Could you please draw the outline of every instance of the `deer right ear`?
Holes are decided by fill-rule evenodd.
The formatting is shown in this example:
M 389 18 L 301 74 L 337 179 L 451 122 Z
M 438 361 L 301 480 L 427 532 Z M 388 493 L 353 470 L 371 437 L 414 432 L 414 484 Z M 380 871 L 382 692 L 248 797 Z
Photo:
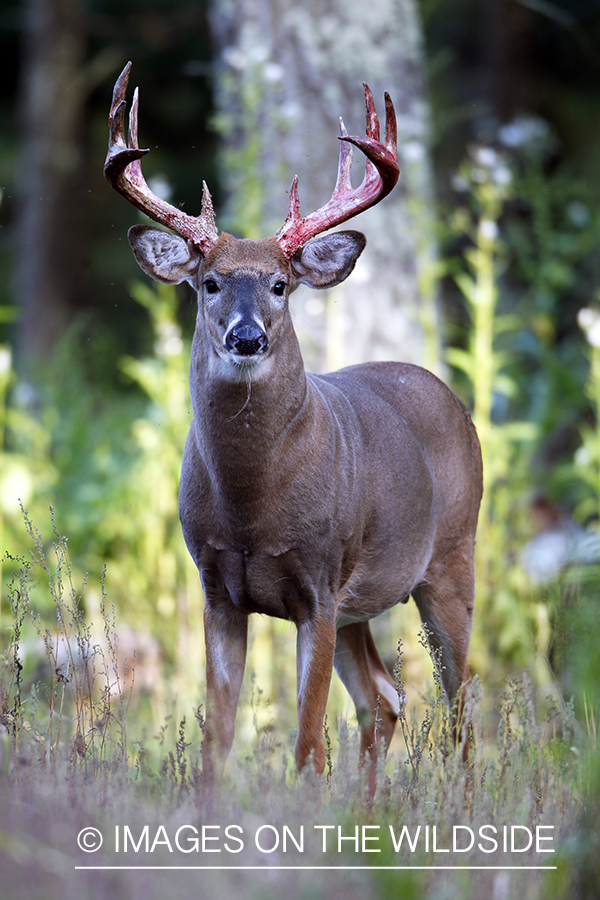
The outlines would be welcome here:
M 362 233 L 355 231 L 342 231 L 311 239 L 293 255 L 290 261 L 294 274 L 298 281 L 316 289 L 323 289 L 331 287 L 345 280 L 352 271 L 357 260 L 366 245 L 366 239 Z
M 144 272 L 157 281 L 169 284 L 178 284 L 186 280 L 192 282 L 203 260 L 200 250 L 184 239 L 169 232 L 145 225 L 135 225 L 129 229 L 128 238 L 136 260 Z

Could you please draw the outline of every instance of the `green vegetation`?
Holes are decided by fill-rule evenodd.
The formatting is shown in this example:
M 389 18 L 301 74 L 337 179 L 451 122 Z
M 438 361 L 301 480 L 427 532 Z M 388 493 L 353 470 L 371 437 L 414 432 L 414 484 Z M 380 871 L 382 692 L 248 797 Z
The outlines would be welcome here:
M 255 692 L 244 700 L 253 717 L 254 733 L 248 742 L 237 742 L 227 773 L 220 817 L 208 816 L 204 808 L 200 753 L 203 729 L 202 707 L 179 719 L 167 716 L 159 729 L 132 734 L 130 704 L 136 688 L 127 687 L 119 647 L 119 628 L 102 589 L 100 639 L 80 611 L 82 591 L 75 585 L 66 540 L 54 529 L 51 551 L 46 551 L 39 532 L 25 519 L 33 552 L 31 562 L 22 563 L 10 586 L 11 631 L 0 674 L 0 736 L 1 766 L 0 841 L 6 878 L 18 877 L 28 896 L 62 897 L 79 883 L 75 865 L 231 866 L 217 875 L 220 889 L 240 884 L 236 866 L 254 867 L 243 873 L 244 896 L 328 897 L 332 874 L 307 867 L 351 867 L 336 873 L 337 890 L 360 890 L 385 899 L 393 890 L 415 897 L 459 896 L 479 898 L 503 890 L 502 896 L 524 895 L 545 900 L 593 896 L 585 891 L 597 874 L 590 821 L 597 796 L 598 749 L 595 719 L 589 710 L 585 725 L 578 723 L 571 706 L 550 705 L 540 718 L 527 676 L 507 681 L 494 727 L 482 719 L 482 686 L 477 678 L 469 688 L 464 703 L 463 732 L 471 741 L 467 761 L 455 748 L 437 675 L 421 714 L 402 713 L 398 739 L 387 762 L 380 760 L 375 804 L 367 802 L 367 778 L 357 766 L 358 734 L 342 719 L 328 729 L 329 776 L 317 779 L 309 768 L 299 776 L 293 765 L 293 735 L 285 735 L 271 715 L 259 725 L 262 702 Z M 184 895 L 209 897 L 215 888 L 217 873 L 153 872 L 146 884 L 151 898 L 173 885 Z M 33 591 L 42 584 L 57 614 L 55 630 L 43 629 L 33 607 Z M 105 838 L 101 854 L 92 855 L 77 847 L 77 836 L 92 826 Z M 101 873 L 86 873 L 87 897 L 104 897 L 107 887 Z M 110 875 L 110 897 L 130 896 L 127 872 Z M 400 647 L 395 671 L 400 695 L 404 692 L 403 655 Z M 204 826 L 207 837 L 202 853 L 192 845 Z M 38 658 L 29 642 L 32 630 L 41 638 Z M 460 868 L 471 866 L 510 866 L 515 868 Z M 136 660 L 127 661 L 135 679 Z
M 593 52 L 598 20 L 583 2 L 571 3 L 575 22 L 590 21 L 589 30 L 564 27 L 554 42 L 558 4 L 498 4 L 508 16 L 527 10 L 534 82 L 512 108 L 554 109 L 553 123 L 523 114 L 501 127 L 492 95 L 481 98 L 477 84 L 519 82 L 520 24 L 514 51 L 492 55 L 481 24 L 473 3 L 423 0 L 438 148 L 440 255 L 418 274 L 428 296 L 439 279 L 445 334 L 434 334 L 429 309 L 423 317 L 430 357 L 444 343 L 447 382 L 472 411 L 482 443 L 486 481 L 477 548 L 477 601 L 470 660 L 474 677 L 465 699 L 464 729 L 473 739 L 466 764 L 451 741 L 446 708 L 413 603 L 400 607 L 373 623 L 374 635 L 406 701 L 389 759 L 381 762 L 375 804 L 369 808 L 350 701 L 334 678 L 326 726 L 329 766 L 325 779 L 296 773 L 292 759 L 296 720 L 293 628 L 285 623 L 255 616 L 233 756 L 227 770 L 221 823 L 237 823 L 249 839 L 239 856 L 221 849 L 209 862 L 260 866 L 260 873 L 74 873 L 74 865 L 114 863 L 109 846 L 95 856 L 76 849 L 79 830 L 93 824 L 107 837 L 127 824 L 133 833 L 207 824 L 203 806 L 201 751 L 205 671 L 200 581 L 182 540 L 176 505 L 181 455 L 191 416 L 188 375 L 193 309 L 170 287 L 129 282 L 133 265 L 124 235 L 132 211 L 100 185 L 111 77 L 130 54 L 142 87 L 144 142 L 152 147 L 146 175 L 167 180 L 175 203 L 199 210 L 202 178 L 218 193 L 220 166 L 231 171 L 230 223 L 248 235 L 259 237 L 262 199 L 255 143 L 217 159 L 210 117 L 223 136 L 251 123 L 257 98 L 267 89 L 263 55 L 251 60 L 238 111 L 214 117 L 208 85 L 214 74 L 204 4 L 93 2 L 74 24 L 88 45 L 86 117 L 78 138 L 93 149 L 93 176 L 74 192 L 89 228 L 84 253 L 63 239 L 68 259 L 86 270 L 73 323 L 35 383 L 11 345 L 16 309 L 11 272 L 17 240 L 14 169 L 21 150 L 14 112 L 18 4 L 9 1 L 1 27 L 3 134 L 0 138 L 0 544 L 9 551 L 0 562 L 0 890 L 15 898 L 212 896 L 230 890 L 245 897 L 442 898 L 596 899 L 600 882 L 600 656 L 596 647 L 600 624 L 600 300 L 597 250 L 600 227 L 595 124 L 598 78 Z M 495 864 L 556 863 L 557 870 L 390 871 L 374 866 L 444 863 L 423 845 L 424 828 L 438 827 L 439 846 L 447 847 L 454 824 L 477 830 L 483 826 L 553 826 L 555 854 L 498 852 Z M 252 837 L 263 824 L 307 836 L 305 853 L 259 851 Z M 207 855 L 173 853 L 163 841 L 152 855 L 129 853 L 139 864 L 206 864 Z M 370 871 L 274 872 L 285 864 L 370 865 Z M 357 852 L 349 839 L 338 854 L 337 827 L 349 838 L 364 825 L 381 841 Z M 414 852 L 393 850 L 401 826 L 422 836 Z M 454 866 L 490 862 L 482 850 L 448 855 Z M 314 825 L 331 825 L 326 854 Z
M 311 834 L 311 846 L 293 862 L 303 865 L 432 865 L 432 850 L 420 845 L 407 857 L 395 852 L 390 830 L 437 827 L 439 842 L 451 840 L 453 824 L 477 831 L 484 825 L 554 826 L 557 870 L 459 870 L 448 872 L 376 869 L 351 873 L 348 885 L 384 897 L 396 889 L 410 896 L 486 896 L 583 897 L 598 876 L 594 823 L 600 796 L 598 659 L 593 640 L 600 624 L 593 550 L 600 500 L 598 419 L 600 378 L 596 306 L 584 306 L 567 348 L 557 346 L 558 296 L 566 278 L 552 275 L 542 284 L 523 263 L 523 239 L 513 236 L 514 213 L 535 206 L 519 176 L 520 159 L 479 147 L 463 166 L 456 181 L 465 200 L 448 221 L 445 270 L 460 292 L 463 326 L 449 332 L 448 358 L 456 390 L 472 409 L 482 442 L 487 486 L 478 540 L 478 596 L 471 657 L 475 678 L 466 695 L 464 729 L 473 739 L 466 766 L 452 742 L 445 705 L 414 607 L 396 609 L 374 625 L 375 635 L 384 653 L 402 636 L 404 642 L 395 664 L 399 691 L 407 700 L 389 759 L 381 762 L 376 803 L 369 808 L 349 702 L 335 679 L 328 710 L 329 775 L 322 780 L 294 773 L 293 752 L 295 717 L 292 629 L 271 619 L 255 621 L 233 758 L 228 768 L 222 822 L 238 823 L 249 836 L 262 824 Z M 148 315 L 153 353 L 121 359 L 122 389 L 112 395 L 89 384 L 77 348 L 78 332 L 67 337 L 53 378 L 35 395 L 17 380 L 7 349 L 1 389 L 3 530 L 11 553 L 3 560 L 3 580 L 13 579 L 3 600 L 0 705 L 6 819 L 0 812 L 0 841 L 11 867 L 26 858 L 26 831 L 20 831 L 19 804 L 31 804 L 40 824 L 30 832 L 59 874 L 57 892 L 65 889 L 64 867 L 52 858 L 77 860 L 76 833 L 91 822 L 111 835 L 115 825 L 204 824 L 201 756 L 204 685 L 200 583 L 181 538 L 176 502 L 181 452 L 191 415 L 188 385 L 189 349 L 173 288 L 135 284 L 131 294 Z M 532 581 L 520 553 L 535 533 L 534 510 L 540 490 L 548 506 L 563 501 L 572 526 L 592 541 L 592 553 L 573 555 Z M 543 452 L 566 407 L 540 391 L 548 370 L 552 384 L 577 393 L 582 422 L 558 465 Z M 352 837 L 355 826 L 380 826 L 364 833 L 381 837 L 377 858 L 347 842 L 324 853 L 313 825 L 328 824 Z M 560 263 L 557 216 L 538 229 L 535 253 Z M 318 889 L 306 874 L 278 875 L 301 898 L 327 892 L 327 873 Z M 547 859 L 531 850 L 497 859 L 497 864 L 539 865 Z M 276 858 L 255 848 L 228 863 L 267 865 Z M 49 544 L 30 522 L 46 523 L 49 502 L 57 508 Z M 488 862 L 476 848 L 452 859 L 456 866 Z M 595 227 L 592 216 L 577 251 L 583 261 Z M 259 877 L 247 886 L 251 897 L 270 891 Z M 566 241 L 570 265 L 577 265 L 572 244 Z M 560 204 L 547 184 L 549 208 Z M 535 309 L 541 295 L 545 306 L 541 320 Z M 143 862 L 173 862 L 167 854 Z M 63 826 L 49 829 L 53 813 Z M 562 185 L 563 203 L 574 202 Z

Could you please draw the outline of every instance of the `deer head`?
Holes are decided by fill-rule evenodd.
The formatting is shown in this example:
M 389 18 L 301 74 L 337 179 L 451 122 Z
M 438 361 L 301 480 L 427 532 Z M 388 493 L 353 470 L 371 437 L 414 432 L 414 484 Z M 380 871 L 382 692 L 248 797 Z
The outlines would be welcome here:
M 142 174 L 140 160 L 148 151 L 138 147 L 138 90 L 134 94 L 130 115 L 128 142 L 124 132 L 125 97 L 131 66 L 129 62 L 116 82 L 110 114 L 110 138 L 104 173 L 112 186 L 149 217 L 172 230 L 164 231 L 145 225 L 132 226 L 128 235 L 137 263 L 152 279 L 172 284 L 188 281 L 200 295 L 208 334 L 218 357 L 232 365 L 232 373 L 246 372 L 268 357 L 286 321 L 288 296 L 300 282 L 317 289 L 331 288 L 349 276 L 367 240 L 357 231 L 336 232 L 320 238 L 316 237 L 377 203 L 393 189 L 398 177 L 395 116 L 391 98 L 386 94 L 386 125 L 384 142 L 380 142 L 380 127 L 370 89 L 365 85 L 367 128 L 365 137 L 349 136 L 340 118 L 340 152 L 337 181 L 328 204 L 303 218 L 300 213 L 297 176 L 292 182 L 287 219 L 274 236 L 258 241 L 236 239 L 226 233 L 218 234 L 210 192 L 204 183 L 202 208 L 199 217 L 190 216 L 156 196 L 148 186 Z M 352 144 L 360 148 L 367 157 L 365 175 L 359 187 L 351 188 Z

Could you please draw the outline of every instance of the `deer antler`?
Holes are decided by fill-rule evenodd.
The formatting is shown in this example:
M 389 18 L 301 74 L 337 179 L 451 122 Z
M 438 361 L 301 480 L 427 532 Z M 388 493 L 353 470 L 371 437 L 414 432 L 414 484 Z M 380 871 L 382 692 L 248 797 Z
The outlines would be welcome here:
M 111 185 L 139 209 L 155 221 L 171 229 L 181 236 L 189 240 L 205 254 L 216 242 L 218 235 L 210 192 L 204 182 L 201 214 L 197 217 L 190 216 L 157 196 L 149 188 L 143 176 L 139 160 L 150 151 L 138 147 L 138 88 L 135 92 L 129 118 L 129 145 L 126 140 L 124 131 L 125 97 L 132 63 L 128 62 L 115 85 L 109 119 L 109 146 L 103 172 Z
M 389 93 L 385 93 L 386 116 L 385 143 L 380 143 L 380 128 L 371 89 L 364 83 L 366 110 L 366 138 L 348 136 L 344 123 L 340 118 L 340 153 L 337 180 L 332 196 L 327 204 L 304 218 L 300 214 L 297 175 L 292 182 L 288 215 L 283 225 L 275 235 L 286 256 L 291 257 L 296 250 L 312 237 L 345 221 L 374 205 L 390 193 L 397 181 L 399 174 L 397 159 L 397 131 L 395 111 Z M 357 146 L 367 157 L 365 174 L 361 185 L 353 190 L 351 183 L 352 151 L 351 143 Z

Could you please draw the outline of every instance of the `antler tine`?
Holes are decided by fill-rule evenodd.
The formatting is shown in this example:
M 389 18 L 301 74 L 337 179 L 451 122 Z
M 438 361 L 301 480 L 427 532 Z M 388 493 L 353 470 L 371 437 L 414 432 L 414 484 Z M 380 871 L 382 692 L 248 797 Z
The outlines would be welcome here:
M 366 134 L 368 139 L 380 142 L 380 125 L 376 110 L 372 92 L 367 84 L 363 82 L 363 86 L 365 94 L 366 124 Z M 372 160 L 367 156 L 366 162 L 365 179 L 372 178 L 375 174 L 375 169 Z
M 218 236 L 210 194 L 205 184 L 204 189 L 201 215 L 193 218 L 151 192 L 142 174 L 140 159 L 150 151 L 139 148 L 138 129 L 139 90 L 135 90 L 129 118 L 129 144 L 124 134 L 125 99 L 132 62 L 128 62 L 116 82 L 109 117 L 109 145 L 103 173 L 111 185 L 134 205 L 155 221 L 171 229 L 181 236 L 189 240 L 205 253 L 214 245 Z
M 215 214 L 211 195 L 208 186 L 203 179 L 203 190 L 201 206 L 201 213 L 197 220 L 202 223 L 202 228 L 212 241 L 214 236 L 214 241 L 216 241 L 218 234 L 216 223 Z
M 293 253 L 311 238 L 351 218 L 379 202 L 394 188 L 399 175 L 396 142 L 396 121 L 393 103 L 386 93 L 386 123 L 385 144 L 380 142 L 380 127 L 371 91 L 365 83 L 366 125 L 366 137 L 349 136 L 341 119 L 339 139 L 341 143 L 337 180 L 332 196 L 327 204 L 304 218 L 300 216 L 297 194 L 297 176 L 294 180 L 290 194 L 290 208 L 285 222 L 275 235 L 286 256 L 291 257 Z M 351 148 L 348 144 L 356 146 L 367 156 L 365 173 L 362 183 L 358 188 L 352 189 L 350 175 L 352 160 Z
M 109 118 L 109 143 L 108 152 L 105 163 L 105 174 L 110 183 L 117 187 L 114 183 L 125 166 L 149 152 L 148 150 L 139 150 L 137 140 L 130 148 L 125 137 L 124 122 L 126 103 L 125 97 L 132 63 L 128 63 L 117 80 L 114 89 Z M 137 126 L 134 130 L 137 139 Z
M 139 88 L 135 87 L 129 118 L 128 138 L 130 146 L 135 149 L 139 149 L 138 136 L 138 119 L 139 97 Z
M 380 129 L 379 120 L 376 112 L 373 95 L 368 85 L 363 82 L 365 94 L 366 120 L 366 133 L 368 137 L 378 141 L 380 140 Z
M 290 195 L 288 213 L 284 224 L 294 223 L 301 219 L 300 212 L 300 205 L 298 191 L 298 176 L 295 174 L 290 189 Z
M 338 169 L 336 184 L 331 198 L 337 198 L 348 190 L 351 190 L 351 173 L 353 158 L 352 144 L 342 140 L 340 143 L 340 149 Z M 349 136 L 342 118 L 340 117 L 339 121 L 340 129 L 340 138 Z
M 126 142 L 124 136 L 124 118 L 125 94 L 128 81 L 131 63 L 128 63 L 117 80 L 114 87 L 109 117 L 109 146 L 119 146 L 126 147 Z
M 136 87 L 134 93 L 131 107 L 129 115 L 128 136 L 128 144 L 132 150 L 139 150 L 138 129 L 139 88 Z M 141 156 L 133 159 L 130 165 L 129 172 L 131 180 L 137 184 L 145 184 L 141 168 Z M 144 156 L 150 150 L 144 150 L 143 152 Z
M 394 106 L 391 98 L 387 90 L 385 94 L 386 118 L 385 145 L 392 155 L 397 159 L 397 123 Z

